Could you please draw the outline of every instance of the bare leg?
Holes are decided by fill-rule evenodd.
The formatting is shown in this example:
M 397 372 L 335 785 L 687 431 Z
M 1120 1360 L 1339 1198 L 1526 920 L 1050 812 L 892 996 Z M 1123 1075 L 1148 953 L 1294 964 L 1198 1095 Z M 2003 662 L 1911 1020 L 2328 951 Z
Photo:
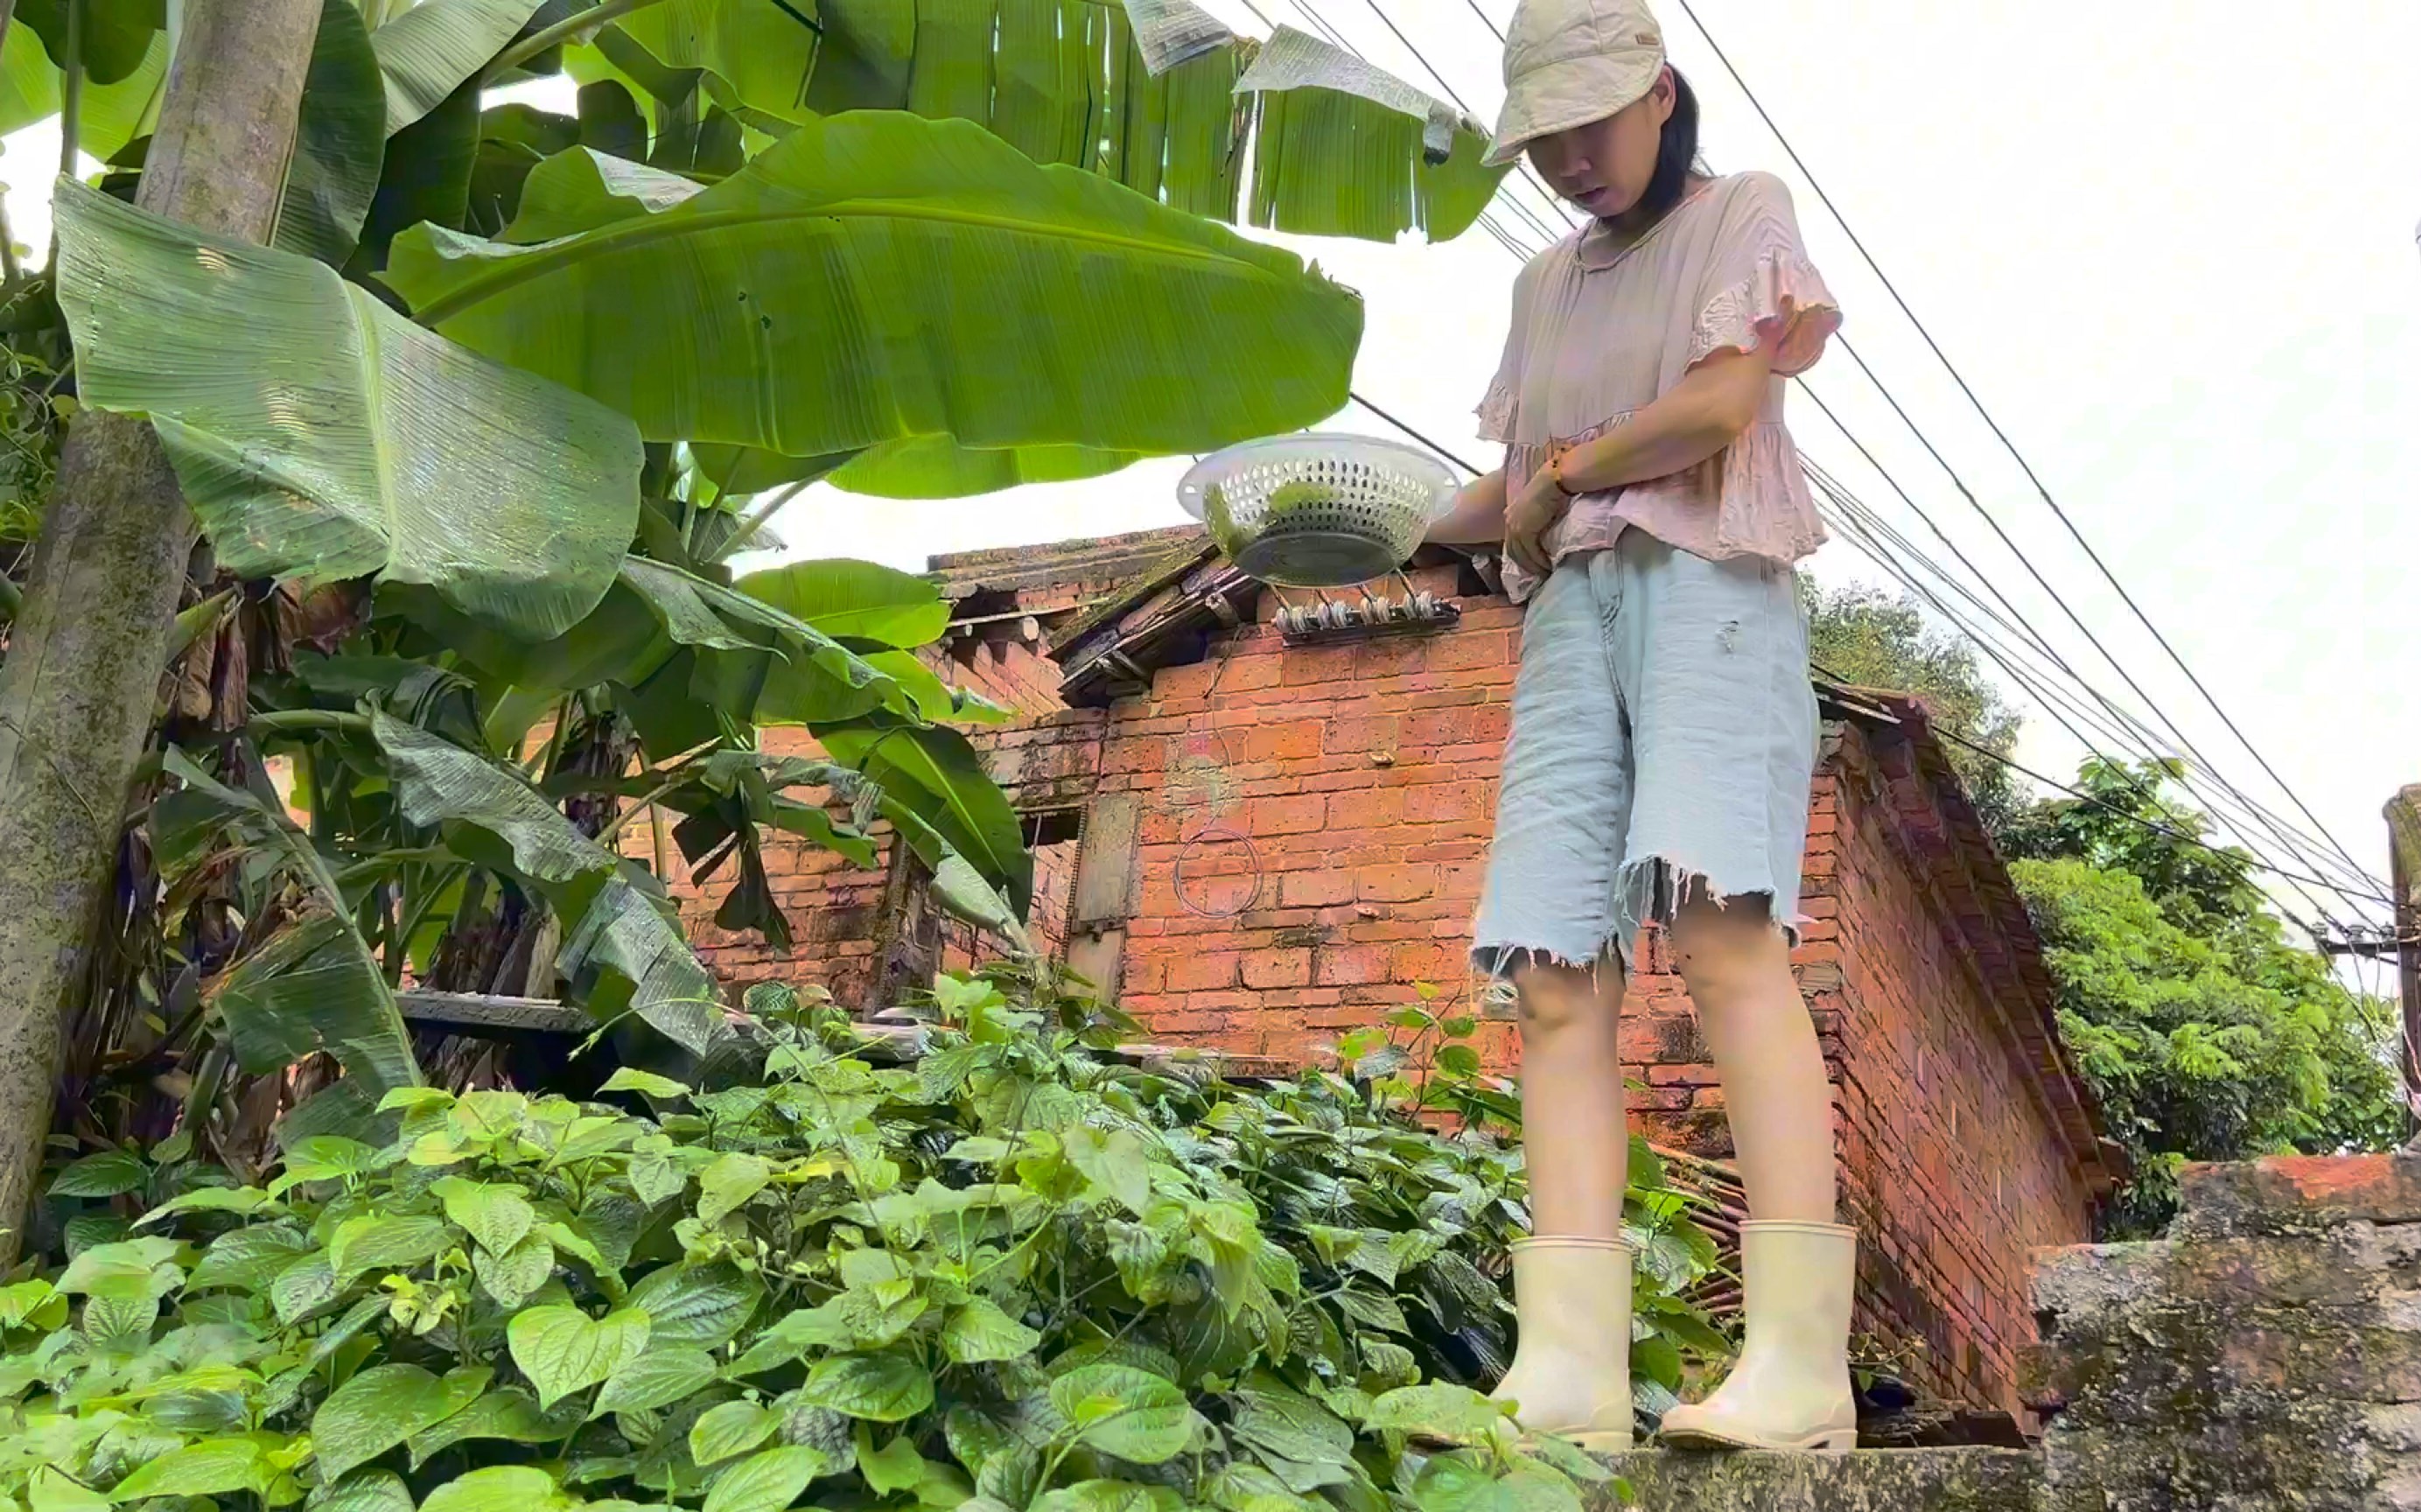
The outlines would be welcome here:
M 1788 942 L 1771 923 L 1765 898 L 1752 895 L 1718 904 L 1701 898 L 1683 905 L 1673 927 L 1680 974 L 1691 995 L 1723 1083 L 1736 1157 L 1753 1218 L 1832 1224 L 1836 1210 L 1836 1185 L 1831 1091 L 1815 1028 L 1789 969 Z
M 1517 973 L 1523 1047 L 1522 1093 L 1534 1237 L 1516 1244 L 1512 1257 L 1520 1333 L 1517 1356 L 1494 1393 L 1528 1429 L 1562 1434 L 1595 1453 L 1630 1448 L 1633 1409 L 1628 1360 L 1632 1328 L 1632 1252 L 1621 1239 L 1628 1144 L 1617 1034 L 1624 978 L 1611 959 L 1595 972 L 1538 964 Z
M 1606 1239 L 1619 1239 L 1628 1166 L 1628 1136 L 1617 1034 L 1625 977 L 1618 962 L 1608 958 L 1596 972 L 1550 964 L 1536 964 L 1516 973 L 1522 1044 L 1521 1091 L 1534 1233 Z
M 1817 1036 L 1788 968 L 1787 945 L 1761 896 L 1685 903 L 1674 926 L 1679 965 L 1723 1081 L 1735 1150 L 1753 1218 L 1742 1226 L 1746 1323 L 1742 1354 L 1717 1392 L 1705 1402 L 1671 1409 L 1662 1422 L 1663 1442 L 1678 1447 L 1845 1451 L 1855 1442 L 1855 1410 L 1846 1352 L 1854 1296 L 1856 1231 L 1834 1223 L 1837 1190 L 1830 1090 Z

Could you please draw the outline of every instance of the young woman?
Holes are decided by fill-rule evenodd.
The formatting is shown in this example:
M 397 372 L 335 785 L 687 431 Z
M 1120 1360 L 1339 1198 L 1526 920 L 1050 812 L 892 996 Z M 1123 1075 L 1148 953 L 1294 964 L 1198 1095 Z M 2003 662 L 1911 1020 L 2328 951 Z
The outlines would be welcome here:
M 1523 1041 L 1522 1086 L 1535 1234 L 1514 1255 L 1521 1346 L 1500 1390 L 1525 1426 L 1569 1433 L 1600 1449 L 1630 1443 L 1631 1252 L 1622 1239 L 1627 1137 L 1617 1026 L 1626 971 L 1642 924 L 1663 924 L 1723 1082 L 1734 1146 L 1754 1218 L 1742 1227 L 1747 1332 L 1741 1360 L 1710 1400 L 1666 1413 L 1661 1437 L 1678 1446 L 1846 1450 L 1855 1435 L 1847 1358 L 1855 1231 L 1836 1224 L 1831 1099 L 1820 1050 L 1788 966 L 1818 726 L 1792 565 L 1825 538 L 1782 418 L 1785 378 L 1814 363 L 1839 316 L 1804 251 L 1786 187 L 1765 173 L 1712 178 L 1695 172 L 1697 107 L 1641 0 L 1522 0 L 1506 44 L 1507 98 L 1491 161 L 1526 156 L 1544 181 L 1591 220 L 1527 265 L 1515 283 L 1510 337 L 1479 413 L 1484 435 L 1507 445 L 1505 467 L 1467 487 L 1431 540 L 1505 544 L 1507 590 L 1528 607 L 1493 844 L 1476 930 L 1475 963 L 1516 989 Z

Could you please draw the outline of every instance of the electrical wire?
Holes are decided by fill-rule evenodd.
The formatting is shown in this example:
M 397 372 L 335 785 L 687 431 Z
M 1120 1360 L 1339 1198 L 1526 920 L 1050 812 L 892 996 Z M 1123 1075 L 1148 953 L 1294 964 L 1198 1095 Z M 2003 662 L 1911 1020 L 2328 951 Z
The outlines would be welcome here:
M 2092 753 L 2108 762 L 2110 756 L 2074 725 L 2079 720 L 2135 756 L 2160 761 L 2175 760 L 2138 720 L 2069 671 L 2069 678 L 2101 708 L 2093 708 L 2061 687 L 2060 677 L 2028 662 L 2027 653 L 2012 649 L 1982 623 L 1945 601 L 1920 579 L 1917 563 L 1946 590 L 1966 601 L 1984 619 L 2008 628 L 2007 619 L 1978 599 L 1958 578 L 1899 533 L 1836 479 L 1811 461 L 1805 464 L 1809 479 L 1830 506 L 1829 518 L 1864 554 L 1928 602 L 1941 617 L 1972 641 Z M 2181 784 L 2237 828 L 2250 831 L 2276 818 L 2223 784 L 2207 790 L 2189 765 Z M 2299 847 L 2293 851 L 2297 860 L 2311 865 L 2310 853 Z M 2367 888 L 2369 880 L 2352 872 L 2352 880 Z
M 2368 878 L 2367 872 L 2257 749 L 2102 560 L 1881 267 L 1688 1 L 1679 0 L 1680 8 L 1851 242 L 1952 380 L 2079 548 L 2244 750 L 2337 853 Z
M 2161 800 L 2156 789 L 2132 776 L 2126 767 L 2077 726 L 2045 687 L 2018 664 L 1997 639 L 1967 621 L 1925 585 L 1913 569 L 1878 540 L 1866 538 L 1853 521 L 1864 507 L 1812 463 L 1808 467 L 1810 478 L 1834 506 L 1834 519 L 1868 557 L 1909 586 L 1946 621 L 1955 627 L 1999 666 L 2004 674 L 2035 698 L 2069 734 L 2108 767 L 2127 775 L 2131 787 L 2172 824 L 2182 827 L 2182 819 Z M 2261 857 L 2263 867 L 2286 878 L 2314 912 L 2335 923 L 2333 912 L 2295 878 L 2299 875 Z M 2322 886 L 2335 890 L 2335 884 L 2321 882 Z M 2209 803 L 2209 794 L 2196 794 Z
M 1417 443 L 1476 477 L 1481 475 L 1482 470 L 1462 459 L 1388 412 L 1369 400 L 1357 391 L 1349 390 L 1349 398 Z
M 2188 831 L 2132 813 L 2086 791 L 2053 778 L 1945 726 L 1928 723 L 1932 735 L 2002 765 L 2070 798 L 2116 816 L 2135 825 L 2240 865 L 2284 876 L 2339 894 L 2384 903 L 2392 901 L 2382 894 L 2358 894 L 2315 877 L 2288 872 L 2241 851 L 2218 848 Z M 1853 689 L 1855 682 L 1811 661 L 1811 670 L 1830 680 Z
M 2114 715 L 2124 718 L 2113 702 L 2089 684 L 1997 585 L 1992 577 L 1979 569 L 1824 400 L 1821 395 L 1802 378 L 1799 388 L 1896 494 L 1991 596 L 2037 650 L 2053 662 L 2063 676 L 2082 688 Z M 2120 665 L 2062 598 L 2054 590 L 2005 532 L 1999 538 L 2094 646 L 2141 700 L 2149 706 L 2214 783 L 2226 786 L 2213 765 L 2152 702 L 2147 693 Z M 2229 790 L 2257 818 L 2257 827 L 2265 829 L 2303 865 L 2317 869 L 2333 869 L 2334 862 L 2316 862 L 2304 846 L 2288 838 L 2287 827 L 2272 818 L 2248 797 L 2229 785 Z M 1901 411 L 1896 399 L 1861 358 L 1859 368 L 1893 406 L 1947 474 L 1961 494 L 1979 514 L 1985 513 L 1962 480 Z M 2357 869 L 2353 874 L 2367 885 L 2377 886 L 2377 880 Z

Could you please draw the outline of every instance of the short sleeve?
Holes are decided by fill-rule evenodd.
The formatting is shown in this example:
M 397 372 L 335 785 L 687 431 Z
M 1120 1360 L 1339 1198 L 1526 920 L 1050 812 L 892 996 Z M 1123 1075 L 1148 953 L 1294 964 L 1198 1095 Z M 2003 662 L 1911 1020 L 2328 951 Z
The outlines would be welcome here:
M 1693 367 L 1722 351 L 1770 351 L 1774 374 L 1790 377 L 1811 366 L 1840 322 L 1840 313 L 1827 287 L 1805 255 L 1787 185 L 1770 174 L 1744 173 L 1726 205 L 1700 286 L 1701 302 L 1693 326 L 1685 366 Z
M 1530 271 L 1526 266 L 1515 282 L 1510 324 L 1497 371 L 1476 410 L 1479 439 L 1500 444 L 1510 444 L 1513 438 L 1527 338 Z

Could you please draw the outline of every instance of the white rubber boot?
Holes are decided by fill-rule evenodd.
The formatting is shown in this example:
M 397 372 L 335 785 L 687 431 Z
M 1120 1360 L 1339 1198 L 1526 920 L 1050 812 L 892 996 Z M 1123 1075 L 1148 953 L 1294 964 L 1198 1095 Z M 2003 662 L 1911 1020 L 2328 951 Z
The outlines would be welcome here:
M 1847 1358 L 1854 1282 L 1856 1230 L 1807 1222 L 1750 1222 L 1742 1224 L 1746 1324 L 1742 1356 L 1720 1388 L 1704 1403 L 1674 1407 L 1664 1415 L 1659 1438 L 1667 1446 L 1693 1449 L 1755 1449 L 1845 1453 L 1856 1443 L 1856 1415 Z
M 1593 1454 L 1617 1452 L 1632 1447 L 1632 1396 L 1629 1366 L 1632 1333 L 1632 1250 L 1619 1239 L 1540 1236 L 1512 1245 L 1519 1336 L 1516 1357 L 1492 1398 L 1518 1403 L 1516 1418 L 1524 1430 L 1559 1434 Z

